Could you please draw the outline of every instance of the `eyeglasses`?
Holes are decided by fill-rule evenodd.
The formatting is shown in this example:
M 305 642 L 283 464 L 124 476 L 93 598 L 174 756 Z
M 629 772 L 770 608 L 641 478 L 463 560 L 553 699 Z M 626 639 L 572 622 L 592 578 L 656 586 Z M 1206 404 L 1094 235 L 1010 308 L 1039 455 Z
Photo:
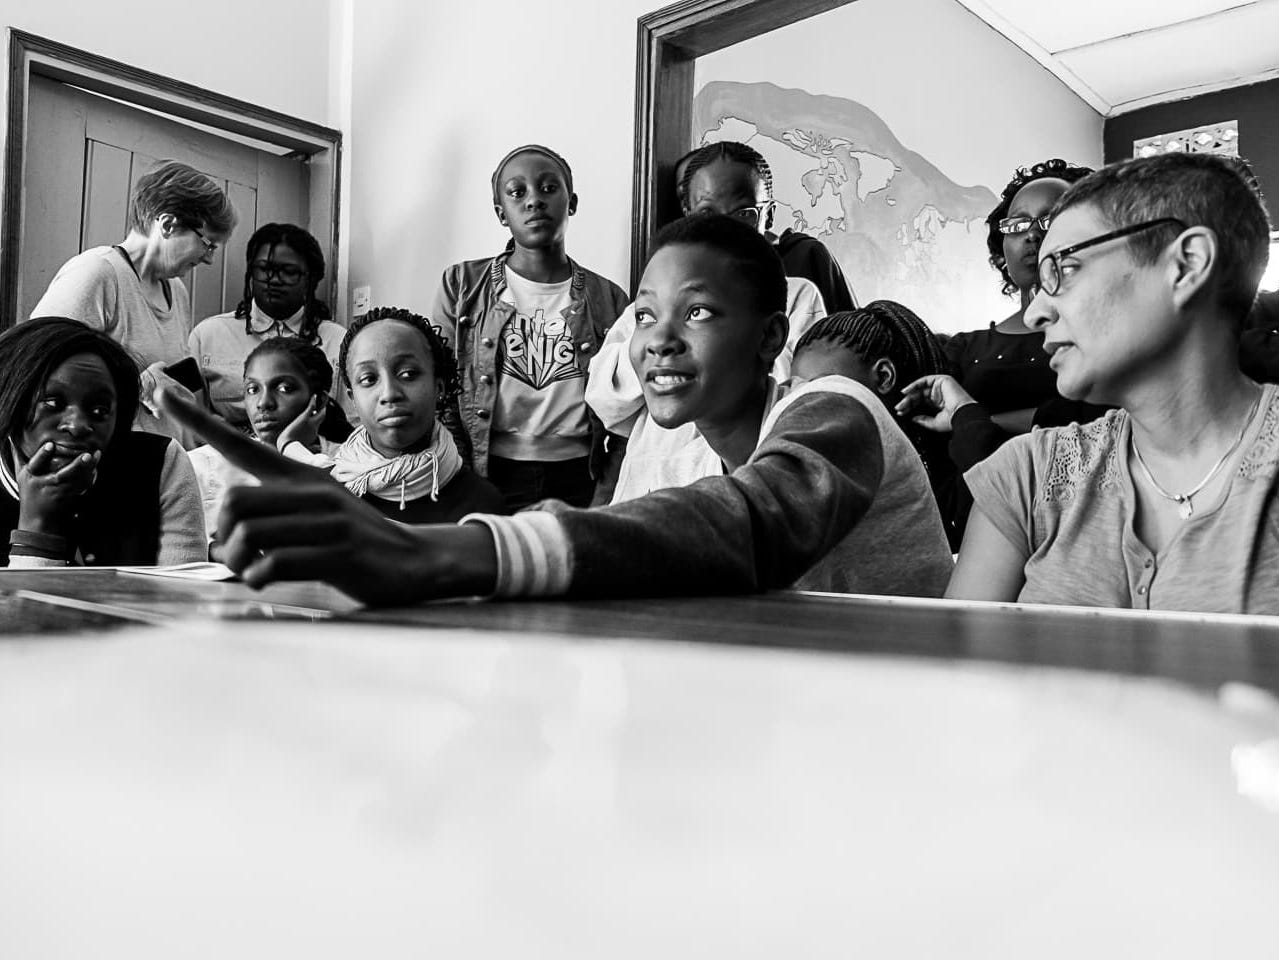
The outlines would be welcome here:
M 1014 235 L 1028 232 L 1033 226 L 1038 226 L 1041 231 L 1047 233 L 1051 220 L 1051 216 L 1047 214 L 1038 217 L 1026 217 L 1022 216 L 1005 218 L 999 221 L 998 228 L 1000 233 L 1006 235 Z
M 199 228 L 192 226 L 188 228 L 200 239 L 206 250 L 206 255 L 210 255 L 216 252 L 219 248 L 219 244 L 211 241 L 207 238 Z
M 772 205 L 772 200 L 757 204 L 740 208 L 729 212 L 729 216 L 742 221 L 756 228 L 764 217 L 766 212 Z
M 1175 218 L 1160 218 L 1121 228 L 1049 253 L 1038 264 L 1038 282 L 1036 293 L 1040 290 L 1049 296 L 1054 296 L 1061 290 L 1062 276 L 1061 260 L 1084 249 L 1159 226 L 1171 224 L 1185 230 L 1185 223 Z
M 740 220 L 754 227 L 758 227 L 766 212 L 772 205 L 774 201 L 770 200 L 762 203 L 743 207 L 727 212 L 727 216 Z M 715 215 L 717 211 L 707 206 L 694 212 L 698 215 Z
M 277 277 L 283 284 L 293 284 L 299 281 L 305 274 L 304 269 L 293 265 L 275 263 L 268 261 L 254 261 L 251 266 L 252 277 L 259 282 L 269 282 L 273 277 Z

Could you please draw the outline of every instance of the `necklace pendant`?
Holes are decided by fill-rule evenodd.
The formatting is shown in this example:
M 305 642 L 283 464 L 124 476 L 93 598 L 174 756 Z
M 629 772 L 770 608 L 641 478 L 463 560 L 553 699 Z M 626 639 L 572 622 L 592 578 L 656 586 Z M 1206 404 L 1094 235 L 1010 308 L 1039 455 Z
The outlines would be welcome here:
M 1191 518 L 1194 512 L 1193 505 L 1189 497 L 1180 498 L 1181 501 L 1178 510 L 1179 516 L 1184 520 Z

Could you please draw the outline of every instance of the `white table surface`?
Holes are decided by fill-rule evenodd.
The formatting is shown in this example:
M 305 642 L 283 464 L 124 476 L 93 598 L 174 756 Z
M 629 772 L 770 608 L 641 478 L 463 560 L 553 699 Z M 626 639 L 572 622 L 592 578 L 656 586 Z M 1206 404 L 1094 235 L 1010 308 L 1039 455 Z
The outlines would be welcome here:
M 1279 733 L 1279 711 L 1261 695 L 1216 696 L 1160 681 L 1049 669 L 786 651 L 364 626 L 213 623 L 78 638 L 0 641 L 0 957 L 11 960 L 58 958 L 635 957 L 1279 957 L 1279 807 L 1266 806 L 1266 790 L 1279 799 L 1279 763 L 1265 760 Z M 1241 757 L 1252 796 L 1240 791 Z

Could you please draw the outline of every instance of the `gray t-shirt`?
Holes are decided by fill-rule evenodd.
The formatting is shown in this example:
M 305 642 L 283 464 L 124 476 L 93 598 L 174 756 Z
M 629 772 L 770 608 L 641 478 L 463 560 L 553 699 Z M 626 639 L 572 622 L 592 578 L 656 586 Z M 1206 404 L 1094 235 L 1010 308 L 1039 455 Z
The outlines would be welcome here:
M 172 304 L 166 306 L 161 295 L 155 293 L 158 303 L 149 298 L 133 268 L 122 252 L 114 247 L 103 246 L 89 249 L 68 260 L 57 272 L 44 295 L 31 313 L 32 318 L 54 316 L 75 319 L 105 332 L 129 351 L 142 369 L 158 361 L 169 365 L 189 355 L 187 342 L 193 326 L 189 294 L 180 279 L 169 280 Z
M 1136 535 L 1134 525 L 1136 494 L 1128 463 L 1130 419 L 1124 411 L 1114 411 L 1091 423 L 1037 431 L 1013 439 L 964 475 L 976 505 L 1012 543 L 1026 550 L 1025 583 L 1017 600 L 1021 602 L 1228 613 L 1279 614 L 1279 509 L 1276 480 L 1279 464 L 1279 387 L 1267 385 L 1242 443 L 1244 451 L 1220 505 L 1185 521 L 1178 535 L 1156 555 Z

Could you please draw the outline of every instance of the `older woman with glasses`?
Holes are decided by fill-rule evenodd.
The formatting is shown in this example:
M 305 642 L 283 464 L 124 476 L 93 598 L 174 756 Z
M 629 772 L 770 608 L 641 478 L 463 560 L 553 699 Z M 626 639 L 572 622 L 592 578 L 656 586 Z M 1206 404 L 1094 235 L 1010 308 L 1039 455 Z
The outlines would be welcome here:
M 158 382 L 179 390 L 164 370 L 187 357 L 187 341 L 193 325 L 191 297 L 181 278 L 198 264 L 208 264 L 236 226 L 236 212 L 219 183 L 183 162 L 164 160 L 139 178 L 132 192 L 128 214 L 128 234 L 119 244 L 90 248 L 70 259 L 60 268 L 30 317 L 58 316 L 78 320 L 118 341 L 143 369 L 143 384 L 148 395 Z M 139 410 L 138 427 L 179 437 L 188 446 L 192 439 L 160 420 L 145 407 Z
M 164 161 L 138 179 L 132 193 L 128 215 L 129 234 L 118 244 L 91 248 L 70 259 L 58 271 L 30 316 L 57 316 L 73 318 L 102 331 L 124 346 L 142 366 L 171 364 L 187 356 L 187 339 L 193 325 L 190 297 L 181 277 L 198 264 L 210 263 L 218 247 L 231 235 L 237 216 L 227 196 L 214 180 L 178 161 Z
M 1026 309 L 1026 324 L 1042 335 L 1063 396 L 1119 407 L 1092 423 L 1042 430 L 1014 439 L 965 475 L 976 502 L 948 595 L 959 598 L 1215 612 L 1279 614 L 1279 388 L 1257 384 L 1240 371 L 1237 359 L 1240 330 L 1254 300 L 1267 257 L 1269 220 L 1255 190 L 1236 163 L 1208 155 L 1174 154 L 1119 163 L 1078 182 L 1059 201 L 1040 252 L 1037 291 Z
M 345 328 L 331 320 L 329 308 L 316 294 L 326 272 L 325 258 L 318 242 L 307 230 L 292 224 L 268 223 L 254 232 L 247 244 L 243 298 L 233 311 L 204 319 L 190 334 L 189 351 L 200 364 L 215 411 L 236 426 L 247 429 L 248 423 L 243 401 L 243 375 L 246 358 L 263 340 L 278 336 L 297 337 L 321 348 L 333 367 L 337 383 L 338 355 Z

